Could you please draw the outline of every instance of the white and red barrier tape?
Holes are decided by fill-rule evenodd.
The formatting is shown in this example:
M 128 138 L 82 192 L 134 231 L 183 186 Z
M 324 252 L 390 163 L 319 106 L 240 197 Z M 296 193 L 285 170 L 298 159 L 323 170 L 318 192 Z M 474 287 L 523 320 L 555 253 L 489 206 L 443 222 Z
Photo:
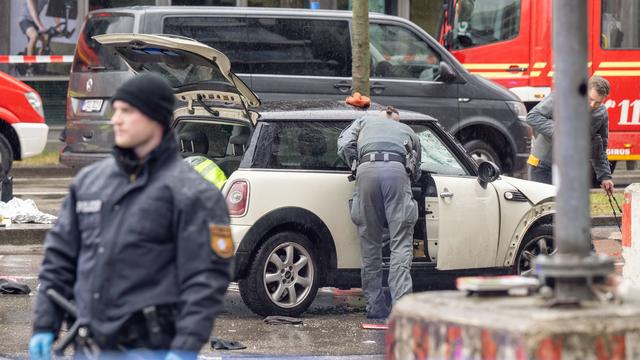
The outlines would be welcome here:
M 17 64 L 26 63 L 30 64 L 35 63 L 71 63 L 73 60 L 73 55 L 33 55 L 29 56 L 25 55 L 0 55 L 0 64 Z

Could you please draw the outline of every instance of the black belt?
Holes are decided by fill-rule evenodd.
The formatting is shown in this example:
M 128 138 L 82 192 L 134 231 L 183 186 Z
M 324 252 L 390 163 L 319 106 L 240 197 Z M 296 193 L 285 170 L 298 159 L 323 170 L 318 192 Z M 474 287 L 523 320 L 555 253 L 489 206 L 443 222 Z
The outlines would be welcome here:
M 405 160 L 406 160 L 405 156 L 400 155 L 393 153 L 373 152 L 369 152 L 371 153 L 367 153 L 360 157 L 360 164 L 367 162 L 389 161 L 398 162 L 405 164 Z

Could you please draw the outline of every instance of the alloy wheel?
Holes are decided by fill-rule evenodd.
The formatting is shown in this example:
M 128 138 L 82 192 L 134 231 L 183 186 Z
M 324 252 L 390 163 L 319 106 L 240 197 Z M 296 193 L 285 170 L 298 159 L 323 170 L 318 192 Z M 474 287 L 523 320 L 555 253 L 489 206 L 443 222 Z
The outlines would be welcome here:
M 314 278 L 314 268 L 310 254 L 303 246 L 294 242 L 285 242 L 276 247 L 270 254 L 264 267 L 263 276 L 263 281 L 265 289 L 272 302 L 276 305 L 283 308 L 292 308 L 303 302 L 307 297 L 311 291 Z

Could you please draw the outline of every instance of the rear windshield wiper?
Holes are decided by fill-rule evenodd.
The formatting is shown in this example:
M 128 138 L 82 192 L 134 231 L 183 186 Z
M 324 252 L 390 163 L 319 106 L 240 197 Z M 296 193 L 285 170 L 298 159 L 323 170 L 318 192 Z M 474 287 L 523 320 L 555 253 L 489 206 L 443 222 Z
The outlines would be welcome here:
M 219 111 L 215 110 L 210 107 L 203 101 L 202 96 L 203 95 L 197 94 L 196 99 L 197 102 L 209 113 L 214 116 L 219 116 Z
M 99 71 L 106 70 L 106 68 L 105 66 L 97 65 L 89 65 L 88 68 L 89 70 L 94 71 Z

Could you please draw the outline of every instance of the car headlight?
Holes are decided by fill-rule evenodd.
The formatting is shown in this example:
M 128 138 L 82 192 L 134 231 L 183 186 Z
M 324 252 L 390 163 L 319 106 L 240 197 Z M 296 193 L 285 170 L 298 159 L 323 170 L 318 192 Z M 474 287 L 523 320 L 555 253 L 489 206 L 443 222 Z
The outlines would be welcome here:
M 38 114 L 44 118 L 44 113 L 43 108 L 42 101 L 40 97 L 37 93 L 33 92 L 29 92 L 25 94 L 25 96 L 27 100 L 32 107 Z
M 517 118 L 522 121 L 526 121 L 527 111 L 525 106 L 522 102 L 516 101 L 506 101 L 506 102 L 508 106 Z

